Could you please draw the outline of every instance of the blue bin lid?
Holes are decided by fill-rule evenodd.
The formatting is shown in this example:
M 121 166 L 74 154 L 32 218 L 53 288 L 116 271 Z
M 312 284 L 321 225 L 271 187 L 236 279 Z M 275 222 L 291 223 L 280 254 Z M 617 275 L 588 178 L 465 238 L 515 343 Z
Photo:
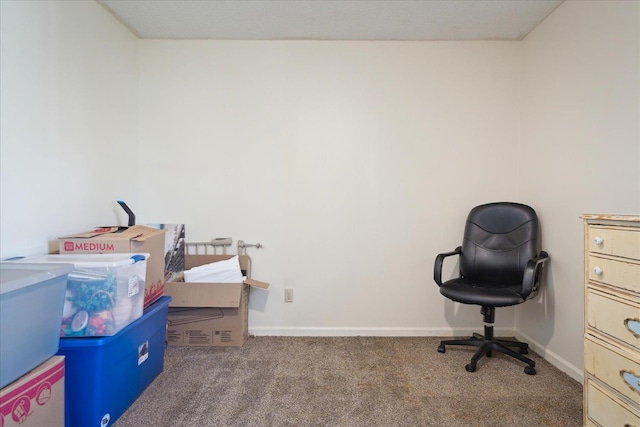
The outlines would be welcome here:
M 52 279 L 69 274 L 74 268 L 74 264 L 62 263 L 53 264 L 33 263 L 0 262 L 0 295 Z

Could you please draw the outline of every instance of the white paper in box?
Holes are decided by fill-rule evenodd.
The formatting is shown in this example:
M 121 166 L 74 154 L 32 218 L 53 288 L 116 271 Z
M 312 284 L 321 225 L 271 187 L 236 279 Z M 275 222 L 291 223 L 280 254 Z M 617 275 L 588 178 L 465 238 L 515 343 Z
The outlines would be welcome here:
M 240 283 L 244 280 L 239 261 L 239 256 L 236 255 L 229 259 L 217 261 L 194 267 L 188 270 L 184 271 L 184 281 L 191 283 Z

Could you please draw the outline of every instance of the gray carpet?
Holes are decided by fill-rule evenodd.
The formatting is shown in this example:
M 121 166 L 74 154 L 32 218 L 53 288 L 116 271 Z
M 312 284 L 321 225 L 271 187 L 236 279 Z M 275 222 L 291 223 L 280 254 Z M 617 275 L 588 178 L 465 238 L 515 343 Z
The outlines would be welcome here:
M 474 351 L 463 347 L 448 347 L 445 355 L 436 351 L 440 339 L 433 337 L 252 337 L 242 348 L 205 348 L 169 347 L 166 352 L 164 370 L 116 423 L 114 427 L 169 426 L 501 426 L 582 426 L 582 385 L 531 352 L 537 366 L 537 375 L 529 376 L 523 372 L 524 364 L 501 354 L 479 361 L 477 372 L 467 373 L 464 368 Z

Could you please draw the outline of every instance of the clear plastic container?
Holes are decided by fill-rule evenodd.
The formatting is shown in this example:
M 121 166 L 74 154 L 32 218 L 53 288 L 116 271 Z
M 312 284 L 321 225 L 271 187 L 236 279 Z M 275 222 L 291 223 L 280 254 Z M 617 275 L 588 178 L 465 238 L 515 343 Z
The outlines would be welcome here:
M 0 265 L 0 388 L 4 387 L 44 362 L 58 351 L 59 339 L 59 320 L 62 315 L 68 274 L 74 269 L 72 264 L 23 264 L 3 262 Z
M 66 263 L 73 264 L 74 268 L 68 275 L 59 337 L 111 336 L 142 316 L 143 311 L 146 264 L 150 254 L 61 254 L 26 258 L 17 262 L 22 263 Z

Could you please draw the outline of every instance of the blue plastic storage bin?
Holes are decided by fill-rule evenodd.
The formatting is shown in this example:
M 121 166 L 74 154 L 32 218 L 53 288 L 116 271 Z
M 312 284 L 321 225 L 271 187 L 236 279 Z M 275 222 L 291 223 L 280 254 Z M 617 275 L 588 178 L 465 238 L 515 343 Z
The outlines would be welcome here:
M 104 427 L 112 425 L 163 370 L 167 316 L 170 297 L 164 296 L 144 310 L 143 316 L 112 336 L 102 337 L 60 338 L 59 354 L 66 356 L 66 387 L 65 394 L 67 410 L 66 425 L 72 427 Z

